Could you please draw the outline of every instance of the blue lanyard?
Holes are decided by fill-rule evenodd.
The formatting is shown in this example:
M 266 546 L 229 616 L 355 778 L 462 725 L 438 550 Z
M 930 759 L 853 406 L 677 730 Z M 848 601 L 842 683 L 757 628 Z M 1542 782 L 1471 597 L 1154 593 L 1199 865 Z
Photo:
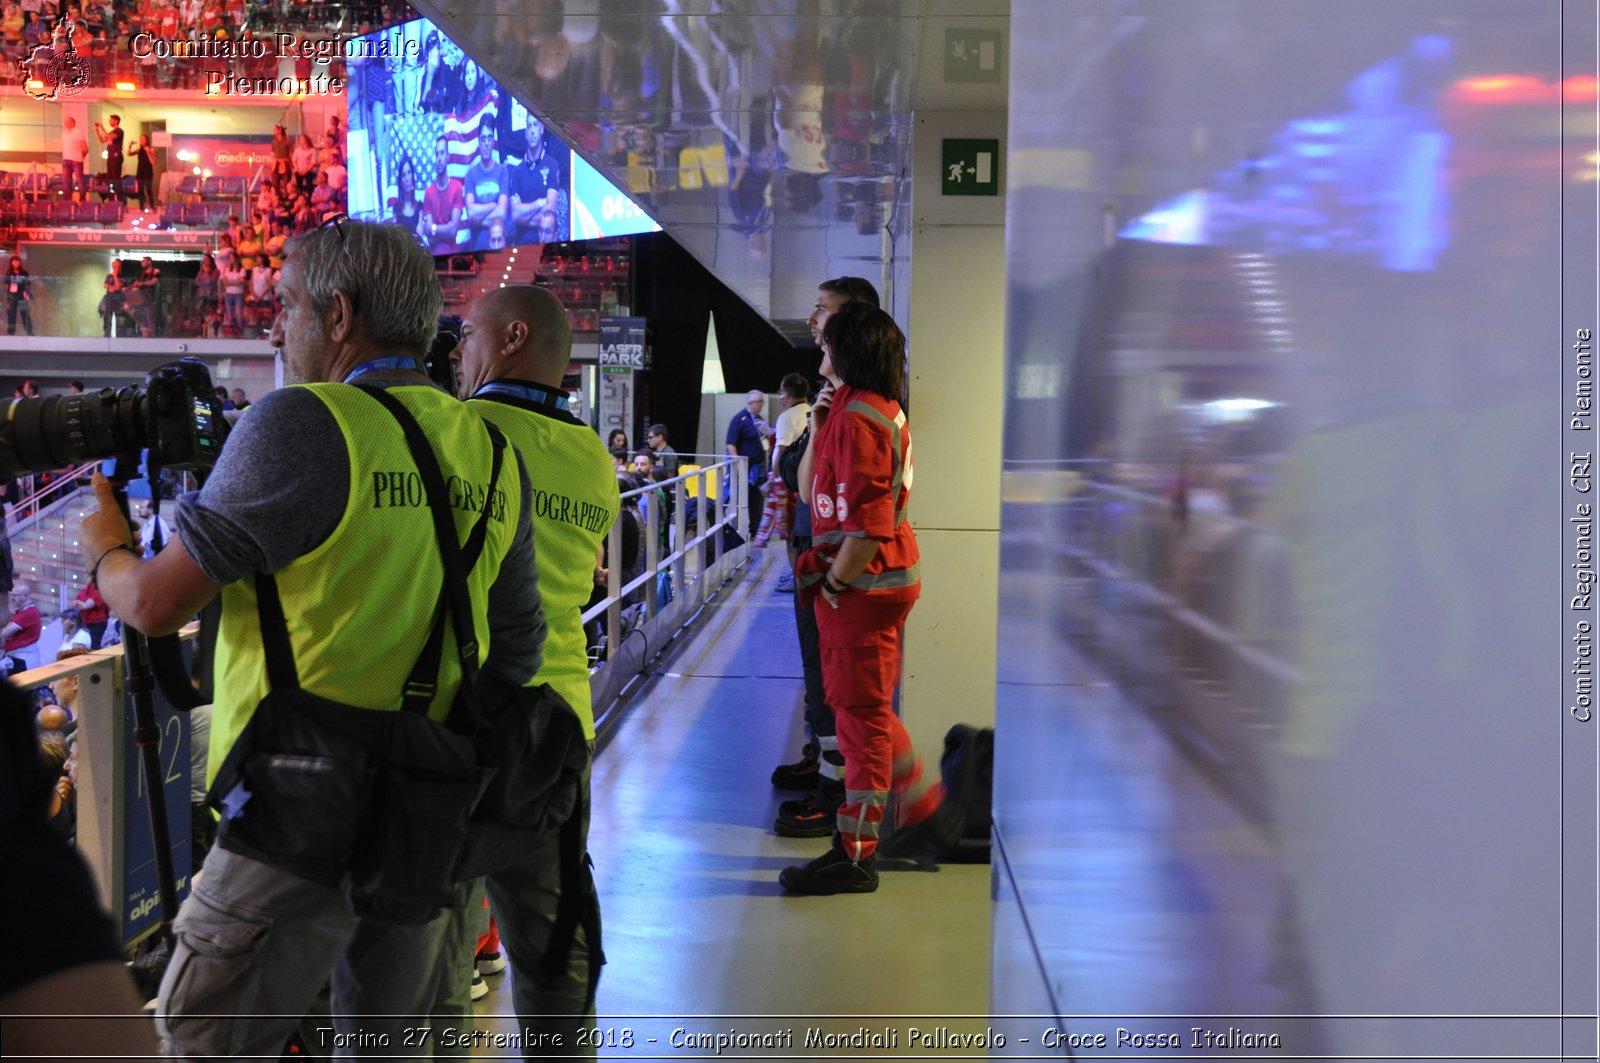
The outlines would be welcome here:
M 360 377 L 372 373 L 387 370 L 411 370 L 426 376 L 422 363 L 413 356 L 387 356 L 374 359 L 361 363 L 343 379 L 343 383 L 350 384 Z
M 471 397 L 476 398 L 491 394 L 501 394 L 523 399 L 540 405 L 551 406 L 560 411 L 565 412 L 569 411 L 569 396 L 565 391 L 549 389 L 538 385 L 497 381 L 483 385 Z

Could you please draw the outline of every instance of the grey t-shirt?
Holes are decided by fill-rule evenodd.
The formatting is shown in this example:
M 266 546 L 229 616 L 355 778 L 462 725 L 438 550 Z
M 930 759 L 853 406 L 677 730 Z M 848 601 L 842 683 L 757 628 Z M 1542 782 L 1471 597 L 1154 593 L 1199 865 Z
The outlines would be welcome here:
M 224 585 L 260 572 L 275 572 L 322 544 L 340 523 L 348 495 L 350 470 L 345 437 L 327 406 L 308 390 L 286 387 L 262 397 L 235 426 L 204 488 L 179 500 L 175 522 L 179 539 L 209 579 Z M 531 518 L 526 500 L 532 497 L 527 471 L 515 449 L 508 447 L 508 461 L 514 456 L 525 503 L 519 512 L 513 542 L 487 598 L 491 651 L 484 668 L 510 683 L 525 684 L 540 668 L 546 625 L 537 586 Z

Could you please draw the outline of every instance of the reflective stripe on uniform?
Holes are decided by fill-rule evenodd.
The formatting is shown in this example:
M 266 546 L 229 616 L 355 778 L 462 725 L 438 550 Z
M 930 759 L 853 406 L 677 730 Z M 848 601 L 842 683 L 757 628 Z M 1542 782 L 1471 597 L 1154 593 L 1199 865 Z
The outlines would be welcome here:
M 889 570 L 877 573 L 864 573 L 845 585 L 857 590 L 867 591 L 887 589 L 898 589 L 915 585 L 920 581 L 920 561 L 907 569 Z M 818 573 L 799 574 L 796 578 L 797 586 L 807 588 L 821 583 L 827 573 Z
M 874 574 L 864 574 L 849 583 L 850 587 L 864 591 L 905 588 L 916 584 L 920 581 L 920 561 L 907 569 L 889 570 Z
M 897 412 L 892 420 L 868 403 L 856 400 L 846 406 L 846 411 L 865 415 L 890 430 L 894 457 L 893 471 L 890 482 L 890 490 L 897 503 L 895 524 L 897 528 L 906 518 L 906 508 L 899 504 L 904 471 L 903 450 L 903 428 L 906 422 L 903 410 Z

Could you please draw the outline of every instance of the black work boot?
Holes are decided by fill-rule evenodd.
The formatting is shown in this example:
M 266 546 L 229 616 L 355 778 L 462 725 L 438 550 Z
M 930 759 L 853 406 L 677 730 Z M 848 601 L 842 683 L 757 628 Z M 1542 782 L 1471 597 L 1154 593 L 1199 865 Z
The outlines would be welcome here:
M 808 792 L 814 789 L 820 776 L 818 760 L 807 750 L 799 760 L 793 763 L 780 765 L 772 772 L 771 781 L 775 789 Z
M 835 835 L 833 843 L 827 852 L 806 864 L 787 867 L 779 875 L 779 883 L 787 892 L 810 895 L 830 895 L 842 893 L 872 893 L 879 887 L 875 856 L 869 856 L 859 861 L 852 861 L 845 851 L 839 838 Z

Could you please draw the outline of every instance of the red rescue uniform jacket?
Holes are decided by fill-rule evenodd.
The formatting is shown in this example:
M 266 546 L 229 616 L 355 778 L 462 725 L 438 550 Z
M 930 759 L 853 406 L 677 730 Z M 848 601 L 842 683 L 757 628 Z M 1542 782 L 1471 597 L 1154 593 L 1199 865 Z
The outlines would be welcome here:
M 881 543 L 878 553 L 850 587 L 884 601 L 914 601 L 920 593 L 920 555 L 907 513 L 913 478 L 912 441 L 904 413 L 897 402 L 872 392 L 845 386 L 835 391 L 827 417 L 820 427 L 814 427 L 810 447 L 814 449 L 811 487 L 814 548 L 796 561 L 800 590 L 813 594 L 845 537 L 864 537 Z

